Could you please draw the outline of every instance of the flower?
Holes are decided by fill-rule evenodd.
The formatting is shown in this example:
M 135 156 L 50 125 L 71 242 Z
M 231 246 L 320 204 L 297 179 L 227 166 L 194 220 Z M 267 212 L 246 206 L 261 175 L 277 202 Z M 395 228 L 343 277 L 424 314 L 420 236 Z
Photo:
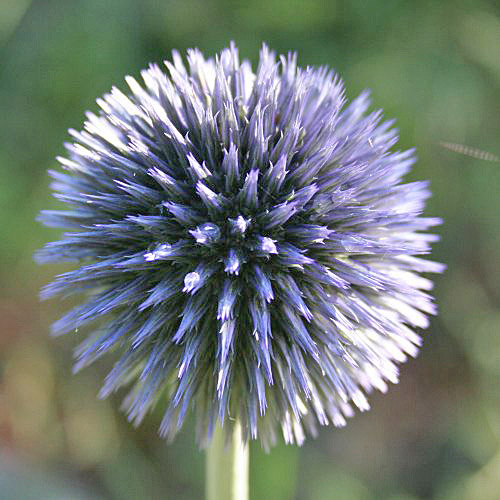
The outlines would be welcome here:
M 82 266 L 61 275 L 41 292 L 44 298 L 82 293 L 88 298 L 53 325 L 54 335 L 86 328 L 92 333 L 76 351 L 76 371 L 109 351 L 118 358 L 99 393 L 103 398 L 125 385 L 133 386 L 123 405 L 130 419 L 137 425 L 160 400 L 166 405 L 160 433 L 173 438 L 191 408 L 195 409 L 199 442 L 205 445 L 218 421 L 230 428 L 233 416 L 240 419 L 245 439 L 259 438 L 266 448 L 273 444 L 280 425 L 286 442 L 302 443 L 306 432 L 315 435 L 317 424 L 343 426 L 355 407 L 363 411 L 369 408 L 365 394 L 375 388 L 386 392 L 388 382 L 398 382 L 398 364 L 417 354 L 421 339 L 414 329 L 425 328 L 436 308 L 427 292 L 433 284 L 419 273 L 443 271 L 443 265 L 421 259 L 436 237 L 422 232 L 441 221 L 420 216 L 429 193 L 427 182 L 400 183 L 415 160 L 414 151 L 391 151 L 399 138 L 391 122 L 383 122 L 381 111 L 367 113 L 370 101 L 366 91 L 347 105 L 342 81 L 326 68 L 297 68 L 295 53 L 278 59 L 264 45 L 255 75 L 248 61 L 240 62 L 234 44 L 214 59 L 205 59 L 197 49 L 188 51 L 186 67 L 175 51 L 166 75 L 156 64 L 141 72 L 144 84 L 126 76 L 130 91 L 127 95 L 116 88 L 99 100 L 100 114 L 88 113 L 83 132 L 69 130 L 75 142 L 66 145 L 69 158 L 58 158 L 65 172 L 53 171 L 55 197 L 73 207 L 65 211 L 43 211 L 40 218 L 47 225 L 72 229 L 37 253 L 39 262 L 76 261 Z

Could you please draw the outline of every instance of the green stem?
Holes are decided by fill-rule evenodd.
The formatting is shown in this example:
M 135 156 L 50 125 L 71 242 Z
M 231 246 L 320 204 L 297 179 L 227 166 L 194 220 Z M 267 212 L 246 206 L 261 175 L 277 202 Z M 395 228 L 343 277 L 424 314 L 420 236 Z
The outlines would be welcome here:
M 240 421 L 234 422 L 234 428 L 231 442 L 226 445 L 224 432 L 218 425 L 213 436 L 212 441 L 207 450 L 206 463 L 206 500 L 248 500 L 249 496 L 249 454 L 248 445 L 244 445 L 242 438 Z

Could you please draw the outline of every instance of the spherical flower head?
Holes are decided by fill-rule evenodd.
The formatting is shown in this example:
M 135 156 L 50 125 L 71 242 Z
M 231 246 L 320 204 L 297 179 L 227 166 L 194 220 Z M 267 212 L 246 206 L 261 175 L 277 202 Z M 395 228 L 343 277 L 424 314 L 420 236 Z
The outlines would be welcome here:
M 43 211 L 40 217 L 44 224 L 71 229 L 58 241 L 47 244 L 36 256 L 41 261 L 77 261 L 81 267 L 61 275 L 41 292 L 44 297 L 82 293 L 87 298 L 53 325 L 54 334 L 89 329 L 89 335 L 76 352 L 76 371 L 108 352 L 118 360 L 106 378 L 100 394 L 103 398 L 125 385 L 132 388 L 123 405 L 130 419 L 137 425 L 158 402 L 166 406 L 160 433 L 173 438 L 191 408 L 195 411 L 199 443 L 206 444 L 218 422 L 228 428 L 236 416 L 241 422 L 245 439 L 259 438 L 266 448 L 274 444 L 279 427 L 286 442 L 302 443 L 306 432 L 315 435 L 317 424 L 343 426 L 355 407 L 363 411 L 369 408 L 365 394 L 375 388 L 386 392 L 388 382 L 398 382 L 398 364 L 415 355 L 422 340 L 415 329 L 425 328 L 436 308 L 427 292 L 433 284 L 419 273 L 442 271 L 443 266 L 418 257 L 429 252 L 434 236 L 422 232 L 441 221 L 421 216 L 429 192 L 426 182 L 401 183 L 415 160 L 414 151 L 392 151 L 399 135 L 390 122 L 383 122 L 381 112 L 367 112 L 370 102 L 366 92 L 348 104 L 342 82 L 328 68 L 297 68 L 295 54 L 277 59 L 264 45 L 255 74 L 248 60 L 240 62 L 234 45 L 208 60 L 197 50 L 188 50 L 186 66 L 175 51 L 172 62 L 166 62 L 167 74 L 155 64 L 142 72 L 143 85 L 127 76 L 128 94 L 115 88 L 98 101 L 100 114 L 88 113 L 83 132 L 69 131 L 75 142 L 66 145 L 69 158 L 58 158 L 65 172 L 51 171 L 56 198 L 72 206 L 68 211 Z

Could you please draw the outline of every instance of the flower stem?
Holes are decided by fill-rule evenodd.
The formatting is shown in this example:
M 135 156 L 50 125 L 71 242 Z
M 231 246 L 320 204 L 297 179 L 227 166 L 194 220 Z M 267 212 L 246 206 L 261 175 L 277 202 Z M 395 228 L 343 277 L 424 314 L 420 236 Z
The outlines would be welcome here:
M 240 421 L 235 422 L 231 443 L 225 444 L 225 433 L 218 425 L 213 436 L 212 441 L 207 450 L 206 463 L 206 500 L 248 500 L 249 496 L 249 453 L 248 446 L 243 443 L 242 438 Z

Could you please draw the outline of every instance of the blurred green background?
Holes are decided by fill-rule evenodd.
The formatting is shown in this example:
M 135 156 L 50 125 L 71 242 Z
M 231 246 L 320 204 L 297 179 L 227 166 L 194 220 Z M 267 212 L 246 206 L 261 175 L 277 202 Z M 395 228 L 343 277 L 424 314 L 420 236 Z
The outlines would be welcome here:
M 242 56 L 255 62 L 263 40 L 280 53 L 298 49 L 300 65 L 332 65 L 346 81 L 350 98 L 370 87 L 375 105 L 384 108 L 387 116 L 397 118 L 403 148 L 416 145 L 420 159 L 411 178 L 430 179 L 434 193 L 426 213 L 445 218 L 433 257 L 448 264 L 450 270 L 436 280 L 435 292 L 441 313 L 424 334 L 425 344 L 419 357 L 402 366 L 400 384 L 391 388 L 388 394 L 371 396 L 372 410 L 353 419 L 345 429 L 324 428 L 317 440 L 309 440 L 301 449 L 279 445 L 268 456 L 252 445 L 251 499 L 299 500 L 441 499 L 495 500 L 500 498 L 500 315 L 499 308 L 500 163 L 477 160 L 442 149 L 440 140 L 466 144 L 500 155 L 500 4 L 481 0 L 374 1 L 360 0 L 263 0 L 247 1 L 213 0 L 1 0 L 0 9 L 0 207 L 0 499 L 202 499 L 204 456 L 195 448 L 191 422 L 169 447 L 155 433 L 161 415 L 152 415 L 135 431 L 118 410 L 121 398 L 98 402 L 96 394 L 110 358 L 76 376 L 71 376 L 71 350 L 78 342 L 73 338 L 49 339 L 48 326 L 61 313 L 61 303 L 38 303 L 37 290 L 63 267 L 34 265 L 32 252 L 59 234 L 34 222 L 39 209 L 58 206 L 50 196 L 47 169 L 55 166 L 54 156 L 62 153 L 68 127 L 81 128 L 85 109 L 97 110 L 95 99 L 115 84 L 124 89 L 124 74 L 136 75 L 148 63 L 169 58 L 171 49 L 197 46 L 210 56 L 234 39 Z

